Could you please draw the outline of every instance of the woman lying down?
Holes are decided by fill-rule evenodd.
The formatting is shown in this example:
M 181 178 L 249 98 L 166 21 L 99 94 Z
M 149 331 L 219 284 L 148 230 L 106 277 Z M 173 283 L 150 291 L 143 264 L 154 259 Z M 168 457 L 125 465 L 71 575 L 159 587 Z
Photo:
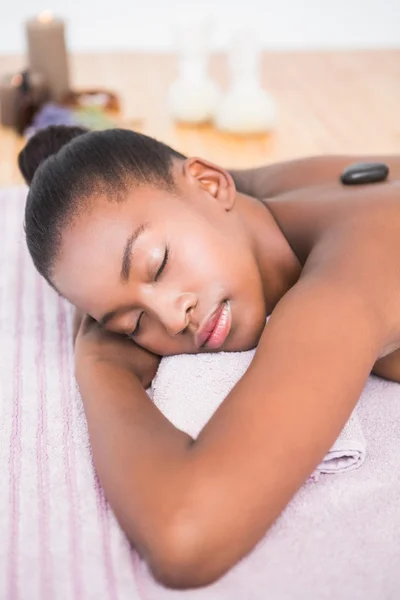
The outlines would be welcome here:
M 49 284 L 84 314 L 75 340 L 76 376 L 83 400 L 96 468 L 108 499 L 124 531 L 149 566 L 156 579 L 167 587 L 188 588 L 206 585 L 218 579 L 254 547 L 332 446 L 348 419 L 371 372 L 400 382 L 400 157 L 363 158 L 385 162 L 391 171 L 388 180 L 367 185 L 344 186 L 339 179 L 344 169 L 361 158 L 342 156 L 304 159 L 246 171 L 230 172 L 201 158 L 187 158 L 161 143 L 138 133 L 118 129 L 91 133 L 78 128 L 53 127 L 35 134 L 20 155 L 19 165 L 30 188 L 26 206 L 26 241 L 35 266 Z M 196 440 L 172 426 L 145 393 L 163 355 L 248 350 L 258 345 L 249 369 L 224 400 Z

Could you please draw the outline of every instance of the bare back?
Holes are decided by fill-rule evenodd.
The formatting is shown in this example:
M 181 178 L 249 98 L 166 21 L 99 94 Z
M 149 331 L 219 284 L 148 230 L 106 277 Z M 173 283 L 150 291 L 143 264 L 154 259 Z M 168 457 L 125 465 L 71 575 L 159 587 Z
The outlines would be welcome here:
M 328 257 L 323 247 L 331 249 L 332 244 L 345 248 L 348 256 L 352 256 L 353 268 L 356 272 L 365 268 L 367 261 L 374 264 L 376 280 L 375 286 L 384 278 L 392 278 L 393 299 L 400 295 L 400 269 L 398 268 L 400 259 L 400 159 L 399 168 L 395 170 L 396 177 L 384 183 L 345 187 L 337 181 L 330 181 L 289 190 L 262 200 L 272 214 L 300 262 L 307 273 L 320 267 Z M 400 305 L 394 302 L 392 313 L 393 327 L 397 332 L 397 341 L 380 356 L 373 369 L 373 373 L 394 381 L 400 381 Z M 316 246 L 320 249 L 317 260 L 314 259 Z

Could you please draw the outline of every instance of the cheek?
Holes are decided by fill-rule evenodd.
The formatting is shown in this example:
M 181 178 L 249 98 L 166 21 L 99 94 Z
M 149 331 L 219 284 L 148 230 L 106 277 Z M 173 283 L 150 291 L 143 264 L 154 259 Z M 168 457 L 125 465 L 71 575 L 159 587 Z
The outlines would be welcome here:
M 171 274 L 173 281 L 184 291 L 189 291 L 198 295 L 200 308 L 202 312 L 210 309 L 216 301 L 225 298 L 241 303 L 249 309 L 251 305 L 261 303 L 262 288 L 258 266 L 251 250 L 243 239 L 234 236 L 230 237 L 209 227 L 184 236 L 176 250 L 173 270 Z M 239 310 L 244 310 L 242 305 Z
M 113 264 L 110 265 L 106 259 L 107 257 L 100 256 L 95 260 L 91 260 L 83 254 L 80 260 L 69 264 L 65 262 L 59 266 L 57 274 L 56 286 L 60 293 L 74 305 L 78 307 L 83 311 L 96 317 L 107 312 L 121 301 L 121 284 L 118 278 L 118 268 Z
M 173 338 L 167 334 L 163 328 L 153 327 L 151 332 L 146 335 L 143 335 L 140 345 L 144 348 L 153 353 L 160 356 L 169 356 L 173 355 L 193 352 L 193 343 L 188 337 Z
M 197 230 L 191 230 L 181 241 L 178 260 L 179 264 L 179 272 L 186 275 L 184 276 L 188 279 L 187 283 L 192 279 L 211 283 L 215 277 L 222 279 L 226 275 L 233 271 L 240 255 L 236 257 L 237 249 L 233 239 L 225 236 L 209 227 L 204 227 Z

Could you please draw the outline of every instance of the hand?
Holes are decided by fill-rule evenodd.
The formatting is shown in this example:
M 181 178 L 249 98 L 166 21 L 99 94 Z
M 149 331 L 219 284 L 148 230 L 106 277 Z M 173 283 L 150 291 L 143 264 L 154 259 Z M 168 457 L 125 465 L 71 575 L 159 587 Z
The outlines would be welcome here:
M 120 334 L 109 332 L 104 329 L 93 319 L 85 314 L 81 320 L 75 341 L 75 355 L 76 375 L 79 383 L 79 375 L 80 369 L 84 369 L 88 361 L 100 362 L 105 361 L 113 362 L 125 367 L 134 372 L 141 382 L 145 389 L 150 385 L 157 371 L 161 357 L 146 350 L 137 345 L 130 339 Z

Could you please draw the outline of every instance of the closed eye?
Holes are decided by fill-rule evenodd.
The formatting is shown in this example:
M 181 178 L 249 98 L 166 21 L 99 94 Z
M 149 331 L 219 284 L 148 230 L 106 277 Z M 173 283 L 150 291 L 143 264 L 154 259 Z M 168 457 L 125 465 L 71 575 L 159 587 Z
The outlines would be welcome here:
M 157 281 L 163 272 L 167 264 L 169 256 L 169 246 L 167 245 L 165 249 L 165 252 L 163 260 L 155 276 L 155 281 Z M 129 335 L 128 333 L 128 337 L 132 338 L 138 335 L 140 330 L 140 322 L 142 317 L 144 313 L 142 312 L 140 315 L 135 328 Z
M 139 332 L 140 326 L 140 322 L 142 317 L 144 313 L 142 312 L 139 317 L 135 328 L 128 336 L 130 338 L 137 336 Z
M 167 264 L 169 256 L 169 247 L 167 244 L 165 251 L 164 257 L 162 263 L 155 276 L 155 281 L 157 281 L 161 275 Z

